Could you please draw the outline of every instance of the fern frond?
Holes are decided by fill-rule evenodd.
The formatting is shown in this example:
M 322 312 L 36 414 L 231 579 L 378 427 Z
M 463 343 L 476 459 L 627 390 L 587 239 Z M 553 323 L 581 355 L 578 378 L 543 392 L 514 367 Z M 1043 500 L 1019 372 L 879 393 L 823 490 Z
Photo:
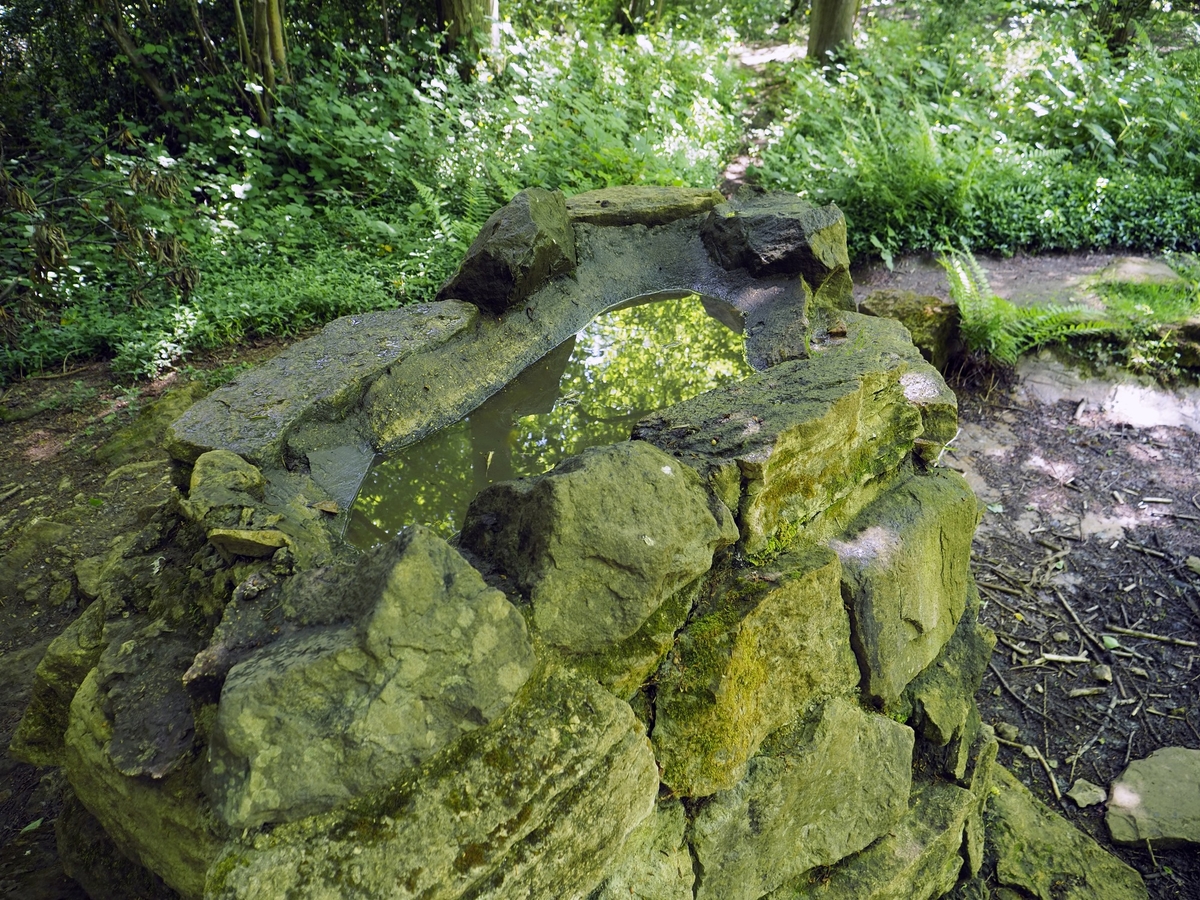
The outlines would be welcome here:
M 947 273 L 951 297 L 959 307 L 961 332 L 968 348 L 984 353 L 1002 364 L 1015 365 L 1022 353 L 1040 346 L 1061 342 L 1071 337 L 1087 334 L 1110 333 L 1121 329 L 1117 323 L 1090 309 L 1058 305 L 1034 306 L 1018 306 L 994 294 L 982 267 L 969 251 L 948 249 L 939 261 Z

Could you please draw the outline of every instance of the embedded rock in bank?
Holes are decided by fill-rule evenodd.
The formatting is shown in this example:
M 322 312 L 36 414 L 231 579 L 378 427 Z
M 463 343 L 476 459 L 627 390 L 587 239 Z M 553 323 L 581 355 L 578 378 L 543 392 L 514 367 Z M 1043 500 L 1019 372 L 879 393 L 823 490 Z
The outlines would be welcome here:
M 37 667 L 29 704 L 16 730 L 9 748 L 14 756 L 34 766 L 63 765 L 64 737 L 67 729 L 71 702 L 83 680 L 95 665 L 105 645 L 103 637 L 104 605 L 94 603 L 51 642 Z
M 701 214 L 724 202 L 725 198 L 716 190 L 640 185 L 606 187 L 575 195 L 566 200 L 566 208 L 571 221 L 601 226 L 625 226 L 638 224 L 646 226 L 664 225 L 682 218 Z
M 825 704 L 815 718 L 772 739 L 750 763 L 746 777 L 732 789 L 717 794 L 697 813 L 690 835 L 700 874 L 696 900 L 755 900 L 816 866 L 828 866 L 862 849 L 888 830 L 908 812 L 914 735 L 911 729 L 882 716 L 866 713 L 847 700 L 835 699 Z
M 948 776 L 961 781 L 966 771 L 970 749 L 977 736 L 980 723 L 974 697 L 979 688 L 996 641 L 995 632 L 978 622 L 978 590 L 971 578 L 968 583 L 967 604 L 953 634 L 935 661 L 925 668 L 905 689 L 902 706 L 913 713 L 912 724 L 925 740 L 927 752 L 937 760 Z
M 1200 844 L 1200 750 L 1178 747 L 1167 747 L 1155 751 L 1147 758 L 1133 761 L 1111 785 L 1105 820 L 1114 843 L 1142 847 L 1169 848 Z
M 769 900 L 928 900 L 940 897 L 954 887 L 964 863 L 961 853 L 965 823 L 976 798 L 968 791 L 942 782 L 926 782 L 914 788 L 907 814 L 884 836 L 856 855 L 842 861 L 829 870 L 802 875 L 784 887 L 768 895 Z
M 430 531 L 416 525 L 386 545 L 374 549 L 353 567 L 297 576 L 279 597 L 293 623 L 291 633 L 233 666 L 224 682 L 211 742 L 208 789 L 220 817 L 231 826 L 239 828 L 307 816 L 383 788 L 463 734 L 498 717 L 533 670 L 533 651 L 522 616 L 500 591 L 489 588 L 457 552 Z
M 660 801 L 654 813 L 641 822 L 629 835 L 617 856 L 607 868 L 605 880 L 588 900 L 628 900 L 631 896 L 645 900 L 695 900 L 693 889 L 695 878 L 692 858 L 685 835 L 687 821 L 684 807 L 678 799 Z
M 271 900 L 286 896 L 318 900 L 339 900 L 347 896 L 434 900 L 504 900 L 515 897 L 539 900 L 589 896 L 621 853 L 626 836 L 653 812 L 659 783 L 654 758 L 642 728 L 629 706 L 589 680 L 562 669 L 535 676 L 515 703 L 497 721 L 466 735 L 425 762 L 416 772 L 343 810 L 292 823 L 229 844 L 209 873 L 207 900 Z
M 485 223 L 472 243 L 454 276 L 439 291 L 436 298 L 465 300 L 497 316 L 526 298 L 553 277 L 570 272 L 576 266 L 576 249 L 566 203 L 561 192 L 529 187 L 517 193 L 509 203 L 494 213 Z
M 280 466 L 291 454 L 288 441 L 301 426 L 342 423 L 352 416 L 366 388 L 393 366 L 416 353 L 429 351 L 472 327 L 479 312 L 468 304 L 451 301 L 348 316 L 330 323 L 315 337 L 296 343 L 272 359 L 234 379 L 188 409 L 167 431 L 166 444 L 171 455 L 184 462 L 194 462 L 201 454 L 214 449 L 229 450 L 258 465 Z M 343 427 L 343 438 L 357 426 L 352 421 Z
M 996 884 L 1016 888 L 1040 900 L 1144 900 L 1149 895 L 1140 875 L 1038 800 L 1005 768 L 997 764 L 994 768 L 995 789 L 987 813 L 987 844 L 996 857 Z
M 205 873 L 221 849 L 225 837 L 204 796 L 200 783 L 201 759 L 193 757 L 162 779 L 122 775 L 108 752 L 113 723 L 104 710 L 106 700 L 95 670 L 85 679 L 72 702 L 65 744 L 64 771 L 78 798 L 97 819 L 122 853 L 158 875 L 184 898 L 199 898 L 203 894 Z
M 634 430 L 634 439 L 652 443 L 699 471 L 730 509 L 736 509 L 743 547 L 751 555 L 791 541 L 797 532 L 835 504 L 868 496 L 859 489 L 898 471 L 920 442 L 937 449 L 955 434 L 956 401 L 939 374 L 922 359 L 899 323 L 845 312 L 843 334 L 814 347 L 813 358 L 783 363 L 734 385 L 714 390 L 647 416 Z
M 830 542 L 842 561 L 843 591 L 851 615 L 853 644 L 862 669 L 864 692 L 890 708 L 900 697 L 908 683 L 936 658 L 955 630 L 965 608 L 968 590 L 970 545 L 978 517 L 975 496 L 960 474 L 943 469 L 904 480 L 863 509 L 842 538 Z
M 954 301 L 931 296 L 923 296 L 911 291 L 875 290 L 859 303 L 859 311 L 869 315 L 896 319 L 911 332 L 913 342 L 927 360 L 940 372 L 945 372 L 951 361 L 961 355 L 964 349 L 959 333 L 960 312 Z
M 729 510 L 709 496 L 696 473 L 646 443 L 626 443 L 591 449 L 565 461 L 544 476 L 495 484 L 481 492 L 471 503 L 460 538 L 464 547 L 495 564 L 530 595 L 539 632 L 552 644 L 577 653 L 601 651 L 635 634 L 669 596 L 708 570 L 715 550 L 736 541 L 737 533 Z
M 711 211 L 702 224 L 701 235 L 705 245 L 714 260 L 727 269 L 746 268 L 756 275 L 786 274 L 802 276 L 815 290 L 838 268 L 849 270 L 845 218 L 833 203 L 821 208 L 804 199 L 785 194 L 744 191 Z
M 817 700 L 853 691 L 860 675 L 849 645 L 849 626 L 839 590 L 839 560 L 827 549 L 781 555 L 770 567 L 738 573 L 727 582 L 711 585 L 657 675 L 653 740 L 663 773 L 661 778 L 677 795 L 697 797 L 732 788 L 744 775 L 747 763 L 767 735 L 785 724 Z

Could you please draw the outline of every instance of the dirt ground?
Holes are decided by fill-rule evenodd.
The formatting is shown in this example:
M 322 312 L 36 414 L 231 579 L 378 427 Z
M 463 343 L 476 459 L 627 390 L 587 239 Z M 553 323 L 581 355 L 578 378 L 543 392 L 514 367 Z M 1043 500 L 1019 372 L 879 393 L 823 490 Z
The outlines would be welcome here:
M 1200 747 L 1200 574 L 1188 567 L 1188 557 L 1200 557 L 1200 435 L 1180 427 L 1131 427 L 1110 422 L 1085 401 L 1037 399 L 1017 383 L 957 381 L 962 432 L 942 462 L 965 473 L 987 508 L 974 545 L 974 568 L 984 602 L 982 618 L 998 634 L 997 648 L 978 697 L 983 718 L 1002 732 L 1001 759 L 1034 793 L 1141 872 L 1154 898 L 1200 898 L 1200 858 L 1195 849 L 1168 851 L 1111 847 L 1103 821 L 1103 805 L 1081 808 L 1064 795 L 1078 777 L 1106 788 L 1129 762 L 1164 746 Z M 0 430 L 0 553 L 6 552 L 17 529 L 35 515 L 52 515 L 101 482 L 106 472 L 91 455 L 143 405 L 178 381 L 179 375 L 127 391 L 98 363 L 61 374 L 12 384 L 2 391 L 0 406 L 9 413 Z M 51 824 L 59 809 L 60 776 L 18 762 L 0 754 L 0 896 L 27 899 L 85 897 L 58 867 Z M 12 603 L 0 611 L 0 744 L 6 747 L 25 706 L 34 667 L 49 640 L 79 613 L 76 609 L 34 609 Z M 1047 284 L 1097 271 L 1113 257 L 1100 255 L 985 261 L 998 293 L 1045 290 Z M 855 273 L 859 296 L 878 286 L 946 295 L 944 276 L 930 260 L 914 259 Z M 280 348 L 267 344 L 190 363 L 198 373 L 262 359 Z M 12 419 L 11 413 L 39 409 L 27 418 Z M 1050 660 L 1085 656 L 1081 663 Z

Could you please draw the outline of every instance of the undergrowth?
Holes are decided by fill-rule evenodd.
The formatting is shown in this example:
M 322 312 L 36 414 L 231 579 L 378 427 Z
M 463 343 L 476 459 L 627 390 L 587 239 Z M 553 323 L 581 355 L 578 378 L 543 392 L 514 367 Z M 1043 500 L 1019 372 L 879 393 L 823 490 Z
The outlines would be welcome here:
M 1116 57 L 1069 7 L 988 0 L 975 7 L 953 0 L 869 5 L 858 44 L 838 62 L 776 64 L 763 79 L 739 69 L 734 58 L 740 40 L 804 41 L 803 15 L 787 0 L 702 0 L 686 6 L 654 2 L 639 34 L 623 35 L 611 26 L 612 4 L 577 0 L 550 5 L 512 0 L 494 46 L 476 55 L 446 51 L 436 35 L 408 25 L 400 41 L 342 41 L 334 22 L 297 36 L 288 52 L 294 83 L 279 86 L 268 127 L 242 103 L 249 88 L 214 71 L 178 81 L 171 112 L 149 110 L 133 81 L 77 84 L 51 53 L 36 80 L 17 78 L 19 54 L 7 56 L 0 136 L 0 380 L 104 356 L 129 377 L 152 376 L 198 350 L 302 332 L 340 315 L 430 300 L 489 214 L 523 187 L 538 186 L 574 193 L 620 183 L 712 187 L 740 145 L 747 100 L 768 98 L 759 183 L 839 205 L 847 215 L 851 255 L 857 260 L 949 245 L 999 253 L 1110 247 L 1189 250 L 1200 246 L 1200 52 L 1193 38 L 1172 37 L 1173 52 L 1160 52 L 1143 34 L 1125 56 Z M 127 72 L 100 54 L 104 38 L 79 32 L 97 72 Z M 174 56 L 159 40 L 142 49 L 165 67 Z M 40 35 L 31 3 L 21 3 L 30 35 Z M 0 35 L 17 21 L 0 8 Z

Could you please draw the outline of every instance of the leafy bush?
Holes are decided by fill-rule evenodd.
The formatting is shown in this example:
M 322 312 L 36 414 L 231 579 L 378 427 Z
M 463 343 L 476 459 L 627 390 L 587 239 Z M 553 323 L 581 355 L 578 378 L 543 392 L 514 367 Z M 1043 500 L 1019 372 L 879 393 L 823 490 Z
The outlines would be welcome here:
M 1002 251 L 1108 247 L 1185 249 L 1200 246 L 1200 205 L 1194 201 L 1200 182 L 1200 100 L 1195 91 L 1196 50 L 1163 56 L 1145 43 L 1118 61 L 1053 10 L 1041 15 L 1015 13 L 990 22 L 940 21 L 933 45 L 918 25 L 879 18 L 869 23 L 867 40 L 847 62 L 818 70 L 799 66 L 786 68 L 757 178 L 763 183 L 839 204 L 847 216 L 853 256 L 891 255 L 902 249 L 933 249 L 946 242 Z

